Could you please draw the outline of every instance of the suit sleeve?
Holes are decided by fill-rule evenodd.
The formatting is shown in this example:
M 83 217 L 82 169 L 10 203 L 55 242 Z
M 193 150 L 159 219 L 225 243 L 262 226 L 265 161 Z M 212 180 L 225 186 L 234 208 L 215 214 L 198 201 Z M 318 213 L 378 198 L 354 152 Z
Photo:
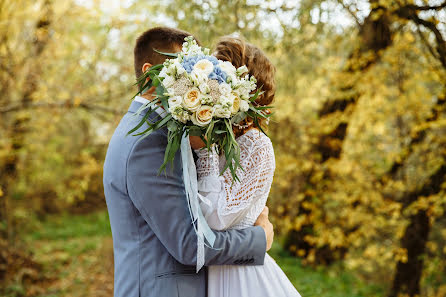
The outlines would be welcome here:
M 167 167 L 166 171 L 158 174 L 159 169 L 163 161 L 167 138 L 164 130 L 158 130 L 142 140 L 136 142 L 129 156 L 127 163 L 127 187 L 130 198 L 145 220 L 168 251 L 176 260 L 185 265 L 196 265 L 197 237 L 189 214 L 182 176 L 182 168 L 180 152 L 177 152 L 173 165 Z M 205 248 L 205 265 L 232 265 L 236 264 L 259 265 L 263 264 L 266 251 L 266 237 L 264 231 L 261 227 L 257 226 L 241 230 L 215 231 L 216 236 L 215 249 Z

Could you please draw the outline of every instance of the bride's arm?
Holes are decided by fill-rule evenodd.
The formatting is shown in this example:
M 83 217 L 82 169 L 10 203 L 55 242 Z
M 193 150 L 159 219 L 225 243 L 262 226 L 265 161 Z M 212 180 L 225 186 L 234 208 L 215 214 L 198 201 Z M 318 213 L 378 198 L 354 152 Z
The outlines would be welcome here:
M 232 176 L 228 168 L 221 177 L 219 174 L 219 158 L 214 149 L 209 152 L 205 149 L 201 150 L 195 150 L 198 156 L 197 165 L 198 189 L 201 200 L 200 204 L 206 219 L 211 228 L 217 230 L 222 230 L 227 229 L 237 224 L 245 217 L 246 213 L 256 200 L 262 191 L 268 184 L 268 179 L 273 177 L 274 169 L 274 156 L 271 143 L 265 136 L 257 139 L 252 145 L 247 145 L 241 146 L 241 153 L 240 162 L 245 171 L 238 169 L 237 174 L 239 181 L 233 182 Z

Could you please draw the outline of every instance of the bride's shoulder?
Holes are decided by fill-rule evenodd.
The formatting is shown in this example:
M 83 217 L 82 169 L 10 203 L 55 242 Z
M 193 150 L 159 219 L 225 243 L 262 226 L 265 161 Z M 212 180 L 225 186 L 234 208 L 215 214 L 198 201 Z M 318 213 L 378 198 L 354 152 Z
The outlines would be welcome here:
M 244 133 L 244 134 L 237 138 L 237 142 L 238 142 L 240 146 L 246 146 L 250 148 L 254 148 L 256 147 L 260 148 L 262 147 L 266 149 L 273 149 L 271 139 L 257 128 L 252 128 Z

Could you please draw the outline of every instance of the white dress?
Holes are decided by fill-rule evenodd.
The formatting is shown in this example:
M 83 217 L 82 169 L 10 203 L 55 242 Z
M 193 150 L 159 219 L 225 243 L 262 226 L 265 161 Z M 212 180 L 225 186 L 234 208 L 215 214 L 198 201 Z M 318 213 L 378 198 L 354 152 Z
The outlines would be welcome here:
M 200 205 L 204 215 L 210 227 L 216 230 L 241 229 L 253 226 L 266 203 L 272 183 L 275 166 L 274 152 L 270 139 L 265 135 L 256 129 L 252 129 L 236 139 L 241 149 L 240 162 L 245 171 L 238 169 L 237 174 L 240 182 L 236 181 L 232 185 L 232 177 L 228 169 L 221 177 L 219 173 L 223 168 L 225 163 L 224 157 L 220 158 L 215 151 L 209 152 L 205 150 L 195 150 L 198 156 L 197 165 L 198 188 L 201 198 Z M 210 266 L 208 273 L 208 297 L 300 297 L 300 295 L 274 260 L 266 253 L 264 264 L 255 266 L 233 265 Z

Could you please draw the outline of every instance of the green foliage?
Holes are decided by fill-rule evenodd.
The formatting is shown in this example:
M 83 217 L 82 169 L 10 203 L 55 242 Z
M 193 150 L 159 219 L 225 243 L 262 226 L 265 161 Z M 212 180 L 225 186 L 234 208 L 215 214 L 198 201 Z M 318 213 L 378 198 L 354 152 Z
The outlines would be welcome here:
M 34 253 L 34 258 L 39 260 L 44 266 L 44 274 L 52 280 L 35 296 L 62 296 L 66 297 L 81 296 L 96 291 L 101 297 L 111 293 L 112 286 L 113 266 L 106 261 L 111 261 L 112 255 L 111 235 L 107 212 L 101 211 L 85 215 L 72 215 L 66 214 L 49 216 L 43 221 L 32 219 L 33 227 L 26 231 L 23 237 Z M 321 267 L 316 270 L 301 265 L 301 261 L 282 249 L 276 242 L 269 254 L 276 260 L 299 291 L 304 296 L 340 296 L 364 297 L 381 296 L 382 288 L 359 281 L 354 275 L 334 268 L 327 269 Z M 10 287 L 10 292 L 17 290 L 24 293 L 25 287 Z M 63 283 L 62 278 L 70 281 Z M 21 296 L 19 294 L 9 296 Z
M 132 1 L 118 9 L 99 0 L 84 5 L 77 1 L 36 1 L 32 4 L 20 0 L 0 3 L 0 91 L 0 235 L 20 242 L 20 230 L 29 230 L 30 218 L 53 212 L 74 211 L 87 212 L 92 208 L 103 207 L 102 180 L 102 164 L 109 137 L 129 104 L 128 100 L 137 90 L 127 87 L 133 83 L 132 46 L 139 33 L 152 26 L 169 24 L 195 34 L 204 46 L 212 46 L 220 36 L 231 34 L 241 35 L 264 50 L 277 67 L 275 113 L 268 131 L 275 147 L 276 171 L 269 204 L 271 216 L 278 234 L 287 237 L 286 247 L 297 259 L 277 250 L 273 253 L 303 295 L 378 296 L 392 286 L 392 280 L 401 265 L 423 259 L 421 277 L 421 296 L 444 296 L 446 268 L 445 174 L 446 162 L 445 104 L 446 100 L 444 50 L 438 36 L 444 38 L 444 14 L 434 1 L 330 1 L 314 0 L 292 1 L 231 1 L 215 0 Z M 36 249 L 47 264 L 54 260 L 60 265 L 73 255 L 84 257 L 80 266 L 72 265 L 65 269 L 74 271 L 97 255 L 97 247 L 104 248 L 106 228 L 88 228 L 95 219 L 105 225 L 105 217 L 82 220 L 67 216 L 59 223 L 55 221 L 36 226 L 35 234 L 24 238 L 27 242 L 39 243 L 50 242 L 50 248 Z M 419 256 L 409 257 L 407 242 L 421 242 L 417 236 L 407 237 L 408 231 L 423 215 L 427 240 L 423 242 L 424 250 Z M 367 286 L 351 277 L 351 273 L 380 284 L 379 288 Z M 88 290 L 71 272 L 67 272 L 78 290 Z M 23 287 L 15 282 L 11 290 L 23 295 Z M 101 236 L 95 244 L 87 245 L 87 237 Z M 320 267 L 331 263 L 334 267 L 313 269 L 299 264 Z M 349 18 L 351 24 L 338 23 Z M 189 132 L 200 136 L 202 130 Z M 414 6 L 426 3 L 421 9 Z

